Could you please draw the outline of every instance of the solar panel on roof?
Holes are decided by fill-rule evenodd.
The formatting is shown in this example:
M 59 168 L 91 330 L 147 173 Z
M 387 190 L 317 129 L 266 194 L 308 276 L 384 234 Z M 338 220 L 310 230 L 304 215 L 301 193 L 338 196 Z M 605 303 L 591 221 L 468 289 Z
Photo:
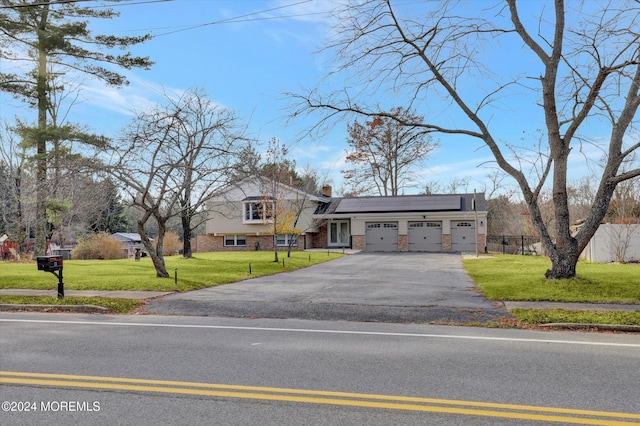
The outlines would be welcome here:
M 387 197 L 353 198 L 343 199 L 335 211 L 336 213 L 377 212 L 441 211 L 461 210 L 461 197 L 458 195 L 447 195 L 443 196 L 419 196 Z

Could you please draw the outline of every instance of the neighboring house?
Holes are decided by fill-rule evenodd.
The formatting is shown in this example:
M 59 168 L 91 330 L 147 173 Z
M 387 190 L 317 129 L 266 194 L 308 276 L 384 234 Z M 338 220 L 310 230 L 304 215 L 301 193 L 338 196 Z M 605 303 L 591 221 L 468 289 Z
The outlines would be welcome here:
M 278 184 L 279 199 L 286 203 L 303 207 L 297 227 L 300 231 L 294 249 L 328 248 L 349 248 L 368 252 L 377 251 L 387 252 L 402 251 L 467 252 L 483 252 L 485 248 L 487 215 L 484 194 L 418 195 L 375 197 L 332 198 L 330 186 L 324 186 L 322 195 L 309 194 L 287 185 Z M 269 204 L 273 198 L 265 189 L 264 179 L 245 179 L 223 192 L 208 204 L 207 235 L 199 236 L 197 242 L 198 251 L 249 250 L 272 250 L 274 243 L 285 248 L 292 235 L 273 235 L 273 224 L 263 204 Z
M 635 262 L 640 261 L 640 224 L 614 224 L 606 223 L 601 224 L 592 238 L 581 254 L 581 258 L 589 261 L 602 263 L 617 262 Z M 580 225 L 573 227 L 574 232 L 578 230 Z
M 9 250 L 10 247 L 8 235 L 4 234 L 0 237 L 0 260 L 8 260 L 11 254 Z
M 118 239 L 122 242 L 126 257 L 134 256 L 138 252 L 140 256 L 146 253 L 140 235 L 137 233 L 124 233 L 120 232 L 112 234 L 112 236 Z
M 61 246 L 56 243 L 51 242 L 47 244 L 47 249 L 46 251 L 47 255 L 53 255 L 62 256 L 64 260 L 71 260 L 71 253 L 74 247 L 69 247 Z

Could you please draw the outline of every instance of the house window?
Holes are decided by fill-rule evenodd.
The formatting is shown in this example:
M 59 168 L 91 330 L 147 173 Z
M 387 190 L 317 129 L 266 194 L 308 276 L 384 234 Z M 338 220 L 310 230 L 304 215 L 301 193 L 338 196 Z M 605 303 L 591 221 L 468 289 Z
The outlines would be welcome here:
M 273 207 L 273 203 L 253 202 L 245 202 L 243 206 L 244 211 L 243 220 L 244 223 L 262 223 L 270 221 L 272 218 Z
M 276 246 L 289 246 L 290 241 L 292 246 L 297 247 L 297 240 L 298 236 L 297 235 L 287 234 L 278 234 L 276 237 Z
M 224 246 L 246 246 L 246 236 L 242 235 L 225 235 L 224 240 Z

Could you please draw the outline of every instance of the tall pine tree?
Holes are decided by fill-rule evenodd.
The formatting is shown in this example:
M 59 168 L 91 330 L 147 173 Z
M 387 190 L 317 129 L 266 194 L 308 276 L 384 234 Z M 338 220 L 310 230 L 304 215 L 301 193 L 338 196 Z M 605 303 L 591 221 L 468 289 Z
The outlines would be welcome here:
M 90 20 L 115 18 L 120 14 L 111 8 L 84 7 L 75 3 L 62 3 L 57 1 L 43 0 L 34 3 L 21 0 L 0 0 L 0 60 L 6 64 L 0 72 L 0 89 L 27 103 L 37 111 L 37 129 L 35 133 L 37 190 L 36 215 L 36 238 L 35 255 L 43 255 L 46 249 L 47 155 L 47 144 L 52 138 L 52 125 L 49 117 L 51 94 L 56 88 L 53 84 L 55 75 L 81 73 L 103 81 L 108 85 L 118 87 L 129 84 L 124 75 L 109 69 L 107 65 L 116 65 L 125 69 L 139 68 L 149 69 L 152 64 L 148 57 L 137 57 L 128 52 L 117 54 L 109 53 L 116 48 L 122 50 L 150 39 L 150 35 L 133 37 L 108 35 L 94 35 L 89 31 Z M 102 4 L 119 3 L 122 0 L 105 0 Z

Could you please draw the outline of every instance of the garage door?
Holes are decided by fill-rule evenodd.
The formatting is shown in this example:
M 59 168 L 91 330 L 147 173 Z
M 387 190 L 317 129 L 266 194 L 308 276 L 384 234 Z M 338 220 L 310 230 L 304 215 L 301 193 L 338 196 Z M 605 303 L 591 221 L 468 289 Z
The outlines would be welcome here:
M 442 247 L 442 222 L 435 222 L 422 221 L 418 222 L 408 222 L 408 251 L 441 251 Z
M 452 250 L 459 252 L 475 252 L 476 248 L 475 241 L 475 225 L 473 221 L 451 221 L 451 236 Z
M 366 252 L 383 251 L 398 251 L 398 226 L 397 222 L 378 222 L 374 223 L 366 223 Z

